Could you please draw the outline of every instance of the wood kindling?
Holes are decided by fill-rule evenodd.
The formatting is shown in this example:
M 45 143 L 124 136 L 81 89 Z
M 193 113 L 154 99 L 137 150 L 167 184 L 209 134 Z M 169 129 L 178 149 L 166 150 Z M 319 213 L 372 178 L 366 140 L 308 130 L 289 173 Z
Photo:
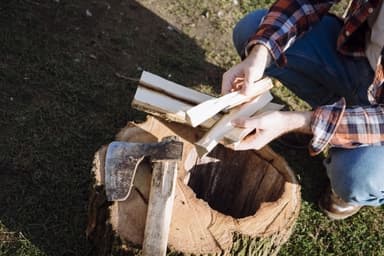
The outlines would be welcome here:
M 246 95 L 242 94 L 241 92 L 237 91 L 232 92 L 218 98 L 214 98 L 207 100 L 192 108 L 186 111 L 186 115 L 188 123 L 193 127 L 195 127 L 199 125 L 216 114 L 223 110 L 227 110 L 251 100 L 252 99 L 271 89 L 273 85 L 271 78 L 265 78 L 256 82 L 252 87 L 250 92 Z
M 156 90 L 150 89 L 157 85 L 161 88 L 166 86 L 170 86 L 166 89 L 171 92 L 174 85 L 177 89 L 178 85 L 173 83 L 164 83 L 164 79 L 159 79 L 157 83 L 150 86 L 142 86 L 140 83 L 137 89 L 133 100 L 131 104 L 133 108 L 140 110 L 165 119 L 185 124 L 187 124 L 185 112 L 193 106 L 195 106 L 179 98 L 181 97 L 175 98 L 168 93 L 164 93 L 164 90 Z M 212 96 L 207 95 L 185 87 L 183 89 L 184 97 L 190 95 L 194 95 L 194 100 L 201 100 L 198 102 L 204 102 L 207 98 L 211 100 Z M 214 125 L 221 117 L 221 115 L 216 115 L 202 123 L 201 126 L 208 129 Z M 155 83 L 155 79 L 151 82 Z M 178 90 L 174 90 L 175 93 Z
M 139 85 L 131 105 L 135 108 L 163 118 L 178 122 L 184 123 L 186 119 L 185 116 L 185 111 L 193 106 L 184 102 L 157 91 L 146 88 Z
M 245 116 L 249 117 L 267 111 L 279 110 L 283 106 L 270 102 L 273 96 L 268 92 L 273 82 L 268 78 L 263 79 L 260 83 L 259 96 L 252 98 L 251 100 L 238 92 L 232 93 L 216 98 L 170 81 L 146 71 L 143 71 L 136 93 L 132 102 L 132 107 L 156 116 L 175 122 L 191 125 L 191 121 L 188 113 L 198 117 L 199 126 L 205 129 L 210 129 L 207 133 L 196 145 L 202 156 L 212 150 L 219 142 L 225 144 L 236 144 L 252 131 L 253 129 L 238 128 L 231 125 L 232 120 L 241 116 Z M 239 106 L 244 100 L 248 102 Z M 257 92 L 252 94 L 257 96 Z M 227 110 L 226 113 L 221 110 Z
M 184 102 L 193 106 L 200 103 L 210 99 L 213 97 L 206 94 L 201 93 L 197 91 L 165 79 L 161 77 L 146 71 L 143 71 L 139 82 L 140 86 L 147 87 L 147 88 L 169 96 L 173 98 Z
M 197 151 L 200 157 L 204 156 L 212 150 L 219 142 L 223 140 L 226 134 L 231 131 L 234 127 L 231 122 L 233 120 L 240 117 L 249 117 L 259 110 L 271 101 L 273 97 L 269 92 L 265 92 L 265 93 L 257 97 L 251 101 L 243 105 L 237 107 L 233 109 L 227 114 L 222 117 L 199 141 L 195 143 Z

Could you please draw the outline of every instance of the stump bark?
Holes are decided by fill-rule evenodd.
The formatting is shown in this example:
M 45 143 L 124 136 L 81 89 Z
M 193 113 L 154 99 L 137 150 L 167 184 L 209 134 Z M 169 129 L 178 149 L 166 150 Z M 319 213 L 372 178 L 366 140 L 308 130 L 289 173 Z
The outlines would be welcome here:
M 193 144 L 200 139 L 203 133 L 197 129 L 174 123 L 165 122 L 149 116 L 146 122 L 138 124 L 130 123 L 117 135 L 116 140 L 135 142 L 155 142 L 166 136 L 178 136 L 184 144 L 182 160 L 179 165 L 175 199 L 168 243 L 169 250 L 187 255 L 222 254 L 229 254 L 233 245 L 234 235 L 254 238 L 261 242 L 258 251 L 262 255 L 272 255 L 277 253 L 281 245 L 289 238 L 300 209 L 300 188 L 293 172 L 282 157 L 276 154 L 268 146 L 258 151 L 234 151 L 219 145 L 207 156 L 200 160 Z M 94 179 L 89 202 L 89 216 L 87 234 L 90 240 L 94 242 L 98 255 L 109 255 L 111 250 L 128 251 L 133 246 L 140 247 L 143 239 L 151 173 L 151 165 L 145 161 L 139 166 L 131 195 L 123 202 L 107 202 L 104 189 L 104 165 L 106 146 L 102 146 L 95 154 L 92 172 Z

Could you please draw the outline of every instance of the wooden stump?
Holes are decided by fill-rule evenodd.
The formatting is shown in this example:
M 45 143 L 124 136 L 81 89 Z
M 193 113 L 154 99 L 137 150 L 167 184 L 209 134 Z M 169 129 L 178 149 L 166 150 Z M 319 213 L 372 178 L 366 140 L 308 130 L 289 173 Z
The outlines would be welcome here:
M 219 145 L 206 157 L 199 159 L 193 143 L 199 140 L 203 134 L 198 130 L 180 124 L 163 122 L 149 116 L 146 122 L 139 124 L 129 123 L 117 136 L 116 140 L 135 142 L 155 142 L 166 136 L 176 135 L 184 142 L 183 157 L 179 166 L 176 192 L 168 244 L 169 250 L 189 254 L 201 255 L 208 254 L 228 254 L 233 245 L 234 235 L 255 238 L 264 245 L 257 249 L 268 255 L 276 254 L 281 246 L 289 237 L 300 210 L 300 188 L 294 174 L 285 161 L 268 147 L 258 151 L 233 151 Z M 104 187 L 104 164 L 106 145 L 96 152 L 92 172 L 95 178 L 89 202 L 89 220 L 86 234 L 94 243 L 97 249 L 97 255 L 108 255 L 114 246 L 121 252 L 133 245 L 142 245 L 151 172 L 150 164 L 144 161 L 139 167 L 132 192 L 126 201 L 110 203 L 106 201 Z

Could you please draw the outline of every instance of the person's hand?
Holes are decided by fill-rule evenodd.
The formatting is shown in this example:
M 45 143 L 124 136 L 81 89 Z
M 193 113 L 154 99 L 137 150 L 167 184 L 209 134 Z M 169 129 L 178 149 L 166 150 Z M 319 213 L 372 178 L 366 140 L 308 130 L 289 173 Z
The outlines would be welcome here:
M 243 150 L 254 149 L 258 150 L 276 138 L 286 133 L 293 131 L 297 131 L 305 133 L 311 133 L 310 123 L 312 112 L 299 112 L 277 111 L 272 111 L 263 113 L 252 118 L 240 118 L 232 121 L 232 124 L 237 127 L 248 128 L 254 128 L 255 132 L 249 135 L 238 144 L 232 147 L 235 150 Z
M 221 92 L 223 95 L 233 91 L 240 90 L 243 94 L 247 95 L 253 83 L 261 79 L 267 66 L 271 63 L 271 56 L 267 48 L 263 45 L 257 43 L 252 49 L 248 56 L 240 63 L 234 66 L 227 71 L 223 75 Z

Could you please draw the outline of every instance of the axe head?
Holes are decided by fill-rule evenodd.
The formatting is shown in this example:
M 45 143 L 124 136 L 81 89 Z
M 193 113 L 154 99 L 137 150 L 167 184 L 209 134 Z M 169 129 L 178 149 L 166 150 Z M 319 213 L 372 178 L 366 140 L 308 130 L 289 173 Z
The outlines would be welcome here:
M 183 143 L 179 141 L 173 136 L 171 137 L 165 137 L 161 142 L 155 143 L 139 143 L 115 141 L 109 144 L 106 155 L 105 166 L 105 185 L 107 200 L 110 201 L 121 201 L 126 200 L 130 193 L 132 188 L 135 175 L 138 166 L 145 157 L 149 157 L 153 161 L 180 160 L 182 156 Z

